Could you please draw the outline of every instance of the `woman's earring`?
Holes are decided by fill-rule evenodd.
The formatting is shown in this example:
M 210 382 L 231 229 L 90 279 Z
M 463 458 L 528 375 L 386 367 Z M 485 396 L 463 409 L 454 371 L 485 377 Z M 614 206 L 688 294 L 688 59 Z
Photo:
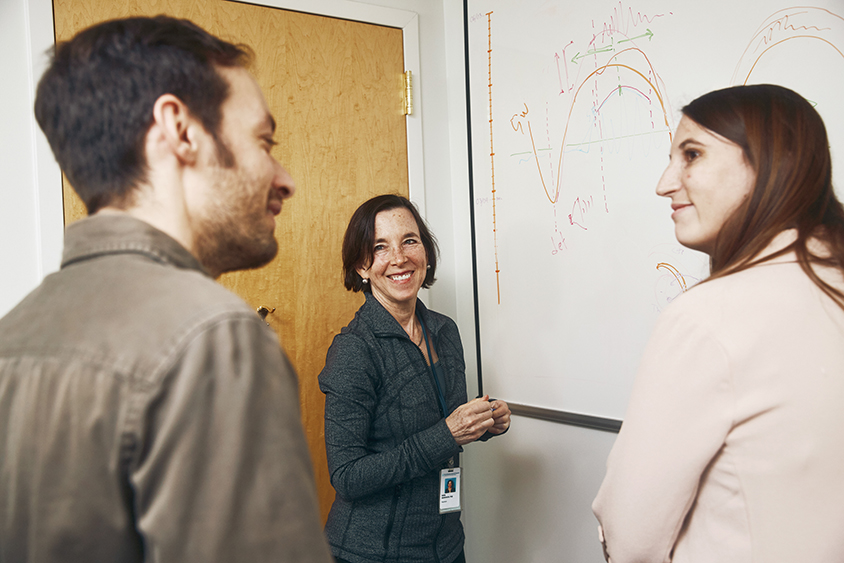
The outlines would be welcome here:
M 428 271 L 429 270 L 431 269 L 431 265 L 429 263 L 427 266 Z
M 362 281 L 363 284 L 368 284 L 369 282 L 370 281 L 366 278 L 363 278 Z

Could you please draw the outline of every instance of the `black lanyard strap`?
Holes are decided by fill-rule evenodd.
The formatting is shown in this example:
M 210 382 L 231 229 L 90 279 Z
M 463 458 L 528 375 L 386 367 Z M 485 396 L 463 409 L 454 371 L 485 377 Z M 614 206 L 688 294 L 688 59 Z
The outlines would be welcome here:
M 423 331 L 423 335 L 425 340 L 428 354 L 428 358 L 431 371 L 437 391 L 441 410 L 443 417 L 446 417 L 448 413 L 444 395 L 437 372 L 435 367 L 427 330 L 421 316 L 417 314 Z

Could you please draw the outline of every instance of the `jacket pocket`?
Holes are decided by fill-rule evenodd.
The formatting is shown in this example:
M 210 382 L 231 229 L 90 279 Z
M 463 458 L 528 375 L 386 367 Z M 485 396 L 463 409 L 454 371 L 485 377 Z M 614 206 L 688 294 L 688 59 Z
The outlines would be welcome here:
M 390 535 L 391 534 L 395 518 L 398 503 L 401 493 L 402 485 L 399 484 L 395 486 L 393 497 L 392 499 L 389 517 L 385 531 L 383 541 L 383 547 L 386 557 Z

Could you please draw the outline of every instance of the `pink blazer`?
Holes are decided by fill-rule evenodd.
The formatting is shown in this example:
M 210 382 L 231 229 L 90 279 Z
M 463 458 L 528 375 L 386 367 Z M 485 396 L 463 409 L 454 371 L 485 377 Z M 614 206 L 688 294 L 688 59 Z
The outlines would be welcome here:
M 702 285 L 681 296 L 662 313 L 643 357 L 621 431 L 608 460 L 606 476 L 593 505 L 610 562 L 750 563 L 844 562 L 844 312 L 805 275 L 791 254 L 762 265 Z M 793 232 L 783 232 L 765 252 L 784 247 L 793 239 Z M 841 271 L 821 271 L 821 276 L 843 289 Z

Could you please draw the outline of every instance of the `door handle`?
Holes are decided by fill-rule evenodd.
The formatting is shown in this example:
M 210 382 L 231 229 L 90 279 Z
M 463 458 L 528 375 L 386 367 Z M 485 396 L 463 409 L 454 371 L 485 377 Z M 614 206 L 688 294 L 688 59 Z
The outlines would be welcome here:
M 266 319 L 267 315 L 272 313 L 276 310 L 273 306 L 271 309 L 265 306 L 259 306 L 256 311 L 260 318 L 266 322 Z

